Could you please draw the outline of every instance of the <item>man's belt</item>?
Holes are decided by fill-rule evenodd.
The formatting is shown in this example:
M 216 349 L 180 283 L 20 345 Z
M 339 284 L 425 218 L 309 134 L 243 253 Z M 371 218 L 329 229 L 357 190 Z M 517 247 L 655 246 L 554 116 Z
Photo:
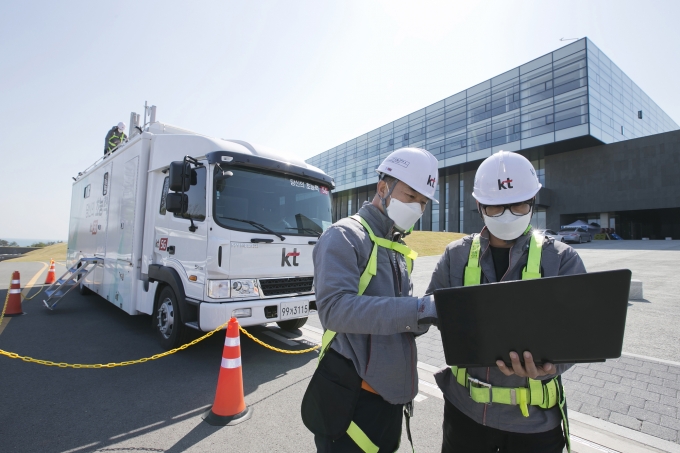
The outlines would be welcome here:
M 498 387 L 481 381 L 472 377 L 467 373 L 466 368 L 459 368 L 452 365 L 451 369 L 456 380 L 459 384 L 469 389 L 471 399 L 476 402 L 486 404 L 499 404 L 518 405 L 524 417 L 529 417 L 528 405 L 536 406 L 546 410 L 557 405 L 559 401 L 559 384 L 556 377 L 546 382 L 538 380 L 528 379 L 529 387 L 510 388 Z
M 361 385 L 361 387 L 362 389 L 375 394 L 378 395 L 379 395 L 377 391 L 376 391 L 364 380 L 362 380 Z

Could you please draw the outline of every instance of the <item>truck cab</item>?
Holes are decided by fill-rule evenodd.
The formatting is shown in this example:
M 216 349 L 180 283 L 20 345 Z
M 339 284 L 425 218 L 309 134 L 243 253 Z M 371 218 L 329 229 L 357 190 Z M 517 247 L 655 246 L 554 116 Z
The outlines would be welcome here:
M 103 266 L 82 281 L 83 288 L 97 293 L 131 314 L 150 314 L 161 344 L 168 349 L 181 345 L 189 328 L 206 332 L 225 324 L 233 315 L 244 326 L 277 322 L 283 329 L 296 329 L 305 323 L 310 311 L 315 309 L 312 252 L 319 236 L 331 223 L 331 189 L 335 186 L 331 177 L 301 160 L 268 148 L 237 140 L 215 139 L 160 123 L 152 123 L 148 128 L 77 179 L 73 193 L 77 199 L 90 188 L 107 185 L 98 218 L 92 220 L 91 209 L 72 202 L 68 258 L 72 263 L 81 257 L 96 256 L 105 257 Z M 98 241 L 92 239 L 92 233 L 106 236 Z

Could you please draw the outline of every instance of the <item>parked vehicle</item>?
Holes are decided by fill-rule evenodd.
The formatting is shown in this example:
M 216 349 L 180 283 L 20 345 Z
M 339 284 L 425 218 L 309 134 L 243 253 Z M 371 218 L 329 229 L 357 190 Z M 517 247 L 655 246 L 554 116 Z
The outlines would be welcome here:
M 315 309 L 312 252 L 318 236 L 332 223 L 330 190 L 335 187 L 331 177 L 300 159 L 242 141 L 212 138 L 158 122 L 153 122 L 77 177 L 73 185 L 67 258 L 69 266 L 85 265 L 80 258 L 99 258 L 97 267 L 80 281 L 82 291 L 96 293 L 129 314 L 151 314 L 161 344 L 169 349 L 181 344 L 186 327 L 205 332 L 215 329 L 234 315 L 244 327 L 276 321 L 283 329 L 297 329 L 306 322 L 310 309 Z
M 554 241 L 559 242 L 565 242 L 565 241 L 564 237 L 560 234 L 556 233 L 552 230 L 546 229 L 540 229 L 536 230 L 533 230 L 543 235 L 548 237 L 553 238 Z
M 575 243 L 591 242 L 593 238 L 593 233 L 585 226 L 571 227 L 567 226 L 563 226 L 559 233 L 564 238 L 564 242 L 577 242 Z

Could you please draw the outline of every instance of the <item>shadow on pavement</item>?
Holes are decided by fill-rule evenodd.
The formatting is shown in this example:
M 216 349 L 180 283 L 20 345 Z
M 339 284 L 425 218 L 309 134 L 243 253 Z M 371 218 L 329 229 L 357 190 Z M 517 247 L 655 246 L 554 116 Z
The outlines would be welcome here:
M 219 333 L 185 350 L 164 358 L 146 363 L 109 369 L 77 369 L 50 367 L 0 356 L 0 437 L 3 451 L 106 451 L 106 446 L 195 417 L 211 406 L 214 400 L 225 334 Z M 96 295 L 85 296 L 69 293 L 52 312 L 43 307 L 41 297 L 23 303 L 28 315 L 13 318 L 0 337 L 0 349 L 40 359 L 69 363 L 103 363 L 129 361 L 163 352 L 155 337 L 150 316 L 130 316 Z M 316 360 L 317 354 L 286 355 L 270 351 L 242 336 L 241 349 L 246 403 L 256 407 L 272 394 L 258 393 L 259 401 L 248 399 L 258 388 Z M 202 422 L 178 441 L 168 452 L 183 451 L 220 429 Z M 147 451 L 164 451 L 162 447 L 149 445 Z M 0 301 L 5 302 L 6 289 L 0 292 Z M 274 344 L 285 349 L 296 349 L 290 346 Z M 273 392 L 284 391 L 285 386 Z

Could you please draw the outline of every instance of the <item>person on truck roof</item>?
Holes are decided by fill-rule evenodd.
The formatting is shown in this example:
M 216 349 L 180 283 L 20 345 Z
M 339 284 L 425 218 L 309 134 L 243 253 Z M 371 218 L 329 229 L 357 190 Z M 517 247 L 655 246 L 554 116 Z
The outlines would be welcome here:
M 566 441 L 569 448 L 568 425 L 564 395 L 560 376 L 571 364 L 535 364 L 529 351 L 514 351 L 509 354 L 509 367 L 500 359 L 493 368 L 444 368 L 435 374 L 435 379 L 444 396 L 444 412 L 442 453 L 460 452 L 561 453 Z M 585 267 L 576 251 L 569 246 L 533 232 L 530 224 L 535 198 L 541 187 L 532 164 L 520 154 L 501 151 L 483 161 L 475 175 L 473 194 L 485 226 L 479 234 L 470 235 L 449 244 L 435 268 L 426 294 L 432 294 L 436 289 L 586 273 Z M 534 329 L 550 335 L 550 326 L 517 325 L 517 329 Z M 550 295 L 546 294 L 545 309 L 550 311 Z M 523 366 L 518 354 L 523 354 Z M 564 436 L 560 426 L 562 422 L 564 426 Z
M 393 151 L 376 170 L 380 176 L 373 202 L 365 202 L 357 214 L 340 220 L 328 228 L 320 237 L 313 251 L 314 277 L 319 318 L 325 330 L 318 367 L 309 385 L 302 403 L 302 417 L 305 424 L 314 434 L 317 452 L 396 451 L 400 443 L 403 412 L 406 407 L 408 416 L 418 389 L 417 360 L 415 335 L 425 333 L 436 318 L 434 300 L 429 296 L 422 298 L 413 297 L 410 277 L 413 259 L 418 255 L 406 246 L 402 239 L 420 218 L 429 200 L 437 202 L 434 197 L 438 176 L 437 159 L 425 149 L 404 148 Z
M 126 127 L 125 122 L 119 122 L 117 125 L 112 127 L 108 132 L 105 139 L 105 148 L 104 153 L 105 155 L 112 151 L 123 142 L 128 138 L 124 132 Z

